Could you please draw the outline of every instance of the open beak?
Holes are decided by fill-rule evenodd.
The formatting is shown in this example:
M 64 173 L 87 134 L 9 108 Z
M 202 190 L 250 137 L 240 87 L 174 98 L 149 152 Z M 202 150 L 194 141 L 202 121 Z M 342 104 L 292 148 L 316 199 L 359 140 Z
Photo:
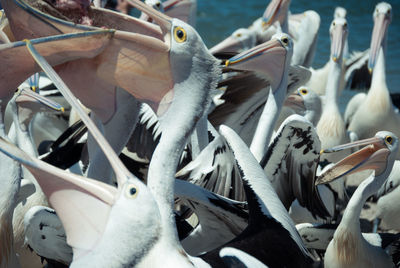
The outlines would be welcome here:
M 64 108 L 59 104 L 58 103 L 39 94 L 31 90 L 22 89 L 18 94 L 18 95 L 15 100 L 16 104 L 17 102 L 19 106 L 28 106 L 38 104 L 42 107 L 55 111 L 64 112 Z
M 293 109 L 294 111 L 299 112 L 303 112 L 307 109 L 306 108 L 304 104 L 304 99 L 302 98 L 298 92 L 296 93 L 290 94 L 286 99 L 283 105 Z
M 244 48 L 243 47 L 242 43 L 237 39 L 232 37 L 231 35 L 224 40 L 213 47 L 209 50 L 211 54 L 214 54 L 224 52 L 237 52 Z
M 266 28 L 270 26 L 277 20 L 278 14 L 282 5 L 283 0 L 272 0 L 265 11 L 262 18 L 262 24 L 264 28 Z
M 337 24 L 332 32 L 331 39 L 331 56 L 333 60 L 335 62 L 342 57 L 344 44 L 346 38 L 347 32 L 343 25 Z
M 368 65 L 368 70 L 369 68 L 370 73 L 372 73 L 374 66 L 375 66 L 379 51 L 383 41 L 384 37 L 386 34 L 388 27 L 390 23 L 390 17 L 383 13 L 379 13 L 375 19 L 373 31 L 371 40 L 370 49 L 370 53 Z
M 230 68 L 240 70 L 256 71 L 267 75 L 271 82 L 272 88 L 276 88 L 282 79 L 282 76 L 284 72 L 287 51 L 282 43 L 277 39 L 273 39 L 241 53 L 231 58 L 225 62 L 225 65 Z
M 380 175 L 386 168 L 388 158 L 390 151 L 385 145 L 381 138 L 375 137 L 335 147 L 329 150 L 322 151 L 324 152 L 335 152 L 360 146 L 367 145 L 363 148 L 341 160 L 321 175 L 316 180 L 316 185 L 328 183 L 341 177 L 361 171 L 370 169 L 375 171 L 376 176 Z

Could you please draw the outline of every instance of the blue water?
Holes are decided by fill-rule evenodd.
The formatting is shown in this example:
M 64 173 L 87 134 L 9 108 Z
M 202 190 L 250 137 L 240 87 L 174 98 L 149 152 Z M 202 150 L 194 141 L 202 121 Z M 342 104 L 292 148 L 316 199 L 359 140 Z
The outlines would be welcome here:
M 362 51 L 368 48 L 370 43 L 373 25 L 372 14 L 376 4 L 381 1 L 363 0 L 364 1 L 355 0 L 341 0 L 333 1 L 321 0 L 317 1 L 303 0 L 292 0 L 290 9 L 293 14 L 302 12 L 312 9 L 319 13 L 321 17 L 321 24 L 318 39 L 317 49 L 314 61 L 313 67 L 318 68 L 322 66 L 328 61 L 330 45 L 329 32 L 329 27 L 333 17 L 333 13 L 336 6 L 341 6 L 347 9 L 347 17 L 349 28 L 349 36 L 348 36 L 350 52 L 354 50 Z M 269 1 L 265 0 L 243 0 L 239 1 L 219 0 L 198 0 L 197 25 L 197 29 L 208 47 L 211 47 L 229 35 L 236 29 L 242 27 L 247 27 L 256 19 L 262 15 Z M 388 53 L 386 65 L 387 81 L 388 87 L 391 92 L 400 92 L 400 4 L 400 0 L 386 1 L 392 5 L 392 22 L 389 28 L 388 37 Z

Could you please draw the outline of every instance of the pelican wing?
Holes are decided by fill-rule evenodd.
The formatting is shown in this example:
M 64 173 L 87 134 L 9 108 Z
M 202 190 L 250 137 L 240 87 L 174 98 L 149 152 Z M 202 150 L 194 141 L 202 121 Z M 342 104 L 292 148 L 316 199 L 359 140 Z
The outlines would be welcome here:
M 239 171 L 232 153 L 223 138 L 220 136 L 211 141 L 205 149 L 203 149 L 198 157 L 183 168 L 176 174 L 177 178 L 185 180 L 202 187 L 217 194 L 239 201 L 244 201 L 245 199 L 244 193 Z
M 223 80 L 219 84 L 220 88 L 226 88 L 223 95 L 220 98 L 223 104 L 216 107 L 209 115 L 210 122 L 215 126 L 223 124 L 228 126 L 237 132 L 246 144 L 250 144 L 257 126 L 260 115 L 267 100 L 270 88 L 270 83 L 267 78 L 250 71 L 238 72 L 238 73 Z M 299 66 L 290 66 L 288 77 L 288 93 L 290 93 L 306 82 L 311 77 L 311 72 L 304 68 Z M 233 70 L 226 69 L 225 72 L 233 72 Z
M 350 57 L 345 63 L 345 78 L 346 84 L 345 88 L 352 89 L 369 89 L 371 84 L 372 77 L 368 69 L 369 49 L 362 52 L 353 52 Z
M 126 146 L 128 150 L 133 153 L 136 153 L 138 157 L 144 159 L 149 162 L 155 149 L 158 143 L 161 136 L 161 132 L 160 125 L 158 118 L 151 108 L 147 104 L 142 104 L 139 113 L 139 119 L 137 124 Z
M 60 220 L 56 213 L 53 209 L 41 206 L 34 206 L 25 215 L 24 219 L 25 233 L 25 241 L 38 255 L 47 260 L 53 260 L 68 265 L 72 262 L 72 248 L 66 243 L 66 233 Z
M 199 224 L 191 234 L 182 241 L 183 246 L 193 255 L 208 251 L 230 241 L 242 232 L 246 227 L 248 223 L 248 213 L 244 208 L 246 203 L 236 201 L 220 196 L 198 186 L 178 179 L 175 183 L 175 196 L 177 197 L 196 214 Z
M 226 247 L 222 249 L 221 250 L 219 254 L 220 256 L 228 267 L 253 267 L 266 268 L 268 267 L 254 257 L 248 254 L 243 251 L 233 248 L 230 247 Z
M 310 210 L 312 214 L 324 218 L 328 217 L 329 213 L 323 204 L 317 191 L 315 185 L 315 177 L 316 170 L 319 160 L 319 155 L 321 148 L 321 144 L 315 129 L 312 124 L 304 118 L 298 115 L 292 115 L 285 120 L 281 126 L 260 163 L 267 175 L 271 180 L 273 186 L 287 210 L 294 200 L 298 199 L 300 204 Z

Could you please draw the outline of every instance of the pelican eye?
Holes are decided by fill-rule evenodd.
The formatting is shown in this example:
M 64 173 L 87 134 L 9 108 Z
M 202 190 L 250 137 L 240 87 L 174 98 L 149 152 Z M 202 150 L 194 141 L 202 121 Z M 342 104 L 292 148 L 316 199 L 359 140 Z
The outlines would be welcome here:
M 157 8 L 160 8 L 161 4 L 160 2 L 157 2 L 156 5 Z
M 334 22 L 331 24 L 334 26 L 337 24 Z
M 186 31 L 181 27 L 178 26 L 174 28 L 174 37 L 176 41 L 177 42 L 181 43 L 185 41 L 186 41 L 187 37 Z
M 236 36 L 237 37 L 241 37 L 243 35 L 241 33 L 237 33 Z
M 392 144 L 393 142 L 393 138 L 390 136 L 386 136 L 385 138 L 385 142 L 389 144 Z
M 347 23 L 348 22 L 344 23 L 344 27 L 347 27 Z
M 289 39 L 287 37 L 283 37 L 281 40 L 284 45 L 287 46 L 289 43 Z
M 301 89 L 300 92 L 303 96 L 304 95 L 308 94 L 308 90 L 306 89 Z
M 138 190 L 135 185 L 129 185 L 127 188 L 126 192 L 126 196 L 129 198 L 136 198 L 137 194 L 138 194 Z

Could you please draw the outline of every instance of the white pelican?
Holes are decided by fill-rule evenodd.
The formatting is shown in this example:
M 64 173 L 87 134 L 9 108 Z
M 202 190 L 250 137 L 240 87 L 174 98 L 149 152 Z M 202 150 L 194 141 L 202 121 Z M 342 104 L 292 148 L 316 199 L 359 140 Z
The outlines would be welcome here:
M 385 131 L 380 131 L 372 138 L 335 147 L 330 151 L 336 151 L 357 146 L 368 145 L 337 163 L 337 165 L 343 166 L 344 175 L 359 170 L 371 169 L 375 171 L 357 187 L 346 208 L 341 221 L 326 251 L 324 262 L 325 267 L 394 267 L 392 259 L 384 250 L 369 243 L 363 238 L 360 229 L 359 217 L 364 204 L 369 197 L 378 191 L 391 172 L 396 156 L 398 149 L 398 139 L 393 133 Z M 317 179 L 317 183 L 330 181 L 326 176 L 322 176 Z M 329 179 L 331 172 L 326 172 Z
M 400 134 L 400 116 L 395 112 L 386 83 L 385 58 L 387 47 L 387 32 L 392 16 L 392 8 L 388 3 L 382 2 L 377 5 L 373 14 L 374 22 L 374 27 L 371 40 L 370 56 L 368 65 L 371 71 L 373 71 L 372 76 L 371 86 L 367 94 L 358 107 L 349 123 L 348 130 L 356 133 L 359 138 L 365 138 L 371 136 L 376 132 L 383 129 L 394 132 L 398 135 Z
M 318 94 L 316 94 L 313 90 L 309 90 L 307 87 L 301 86 L 303 87 L 298 88 L 296 92 L 288 96 L 285 101 L 284 105 L 290 108 L 298 114 L 303 116 L 315 126 L 317 125 L 321 116 L 322 106 L 321 99 Z
M 331 48 L 329 66 L 329 76 L 328 78 L 324 105 L 321 117 L 317 125 L 317 131 L 318 135 L 321 140 L 321 145 L 322 149 L 329 148 L 344 143 L 349 142 L 349 138 L 347 134 L 344 122 L 339 110 L 338 104 L 340 80 L 342 75 L 341 73 L 342 69 L 343 53 L 344 44 L 348 33 L 346 20 L 342 18 L 335 18 L 330 26 Z M 321 160 L 327 159 L 331 162 L 336 162 L 344 157 L 343 153 L 339 155 L 331 156 L 322 155 Z

